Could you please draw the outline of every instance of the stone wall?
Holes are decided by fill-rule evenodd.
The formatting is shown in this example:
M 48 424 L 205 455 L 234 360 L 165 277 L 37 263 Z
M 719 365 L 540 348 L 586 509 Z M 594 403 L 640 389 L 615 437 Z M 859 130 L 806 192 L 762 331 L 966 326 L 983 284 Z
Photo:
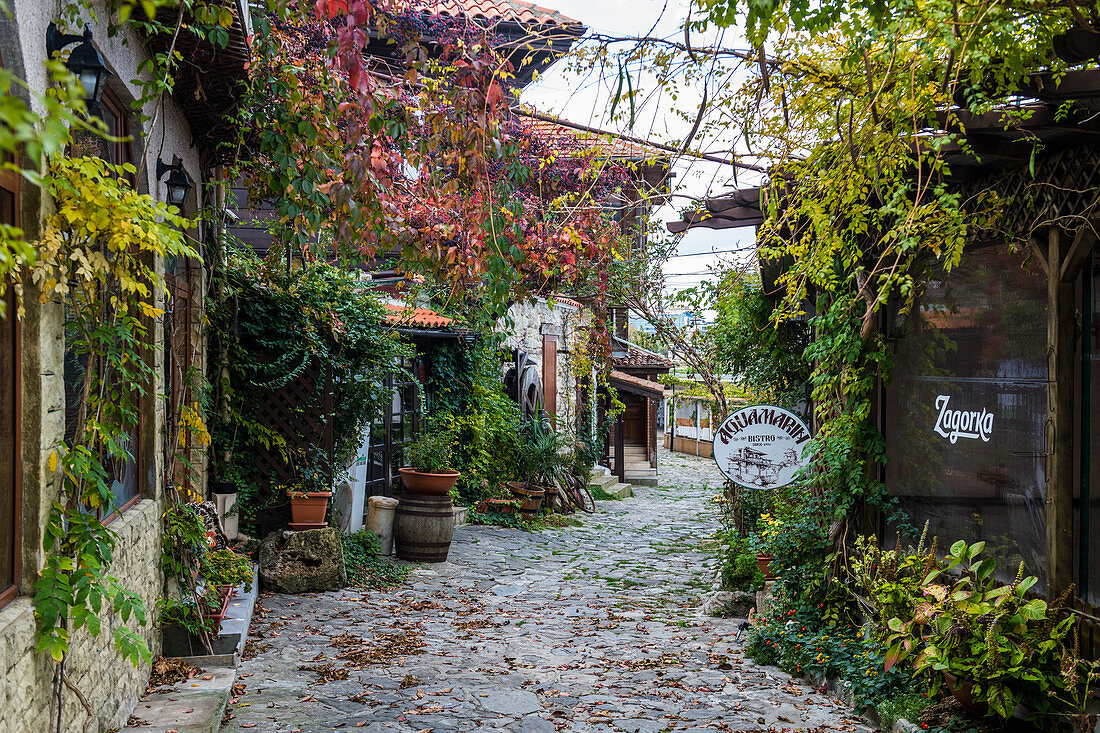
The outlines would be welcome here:
M 51 691 L 55 665 L 46 655 L 35 652 L 33 611 L 29 597 L 23 596 L 0 610 L 0 727 L 0 731 L 38 731 L 47 729 L 51 706 Z M 102 731 L 123 727 L 150 674 L 147 665 L 134 666 L 114 650 L 113 631 L 118 619 L 106 612 L 100 615 L 103 623 L 99 637 L 94 638 L 84 630 L 74 636 L 71 653 L 66 663 L 66 675 L 88 699 L 95 714 L 90 731 Z M 160 550 L 160 512 L 156 501 L 142 500 L 109 525 L 119 536 L 112 572 L 124 587 L 139 592 L 150 612 L 150 619 L 161 589 L 161 575 L 157 561 Z M 61 730 L 82 730 L 86 713 L 75 696 L 65 691 Z M 159 652 L 159 637 L 152 622 L 141 629 L 133 618 L 127 625 L 133 630 L 140 630 L 155 654 Z
M 58 302 L 39 303 L 35 287 L 27 285 L 27 312 L 21 323 L 22 456 L 20 566 L 20 596 L 0 610 L 0 730 L 47 730 L 54 670 L 53 660 L 35 650 L 32 603 L 33 585 L 43 561 L 42 539 L 49 510 L 59 491 L 56 475 L 48 469 L 49 457 L 64 439 L 65 417 L 64 374 L 64 311 Z M 164 393 L 162 343 L 149 352 L 157 377 L 143 403 L 140 442 L 143 469 L 140 500 L 109 523 L 119 537 L 111 572 L 123 586 L 142 595 L 150 621 L 141 631 L 155 654 L 159 651 L 159 635 L 155 629 L 155 604 L 164 588 L 160 567 L 161 523 L 164 495 L 166 412 L 163 401 L 152 396 Z M 68 679 L 84 694 L 95 713 L 90 731 L 103 731 L 122 727 L 149 677 L 148 665 L 134 667 L 114 650 L 113 630 L 119 619 L 104 610 L 100 637 L 92 638 L 84 630 L 75 635 L 66 665 Z M 167 190 L 155 173 L 158 158 L 170 163 L 178 155 L 196 185 L 184 207 L 187 215 L 204 205 L 200 151 L 191 146 L 192 134 L 179 107 L 169 98 L 161 109 L 154 129 L 143 129 L 138 117 L 131 115 L 133 161 L 141 171 L 135 184 L 138 191 L 163 201 Z M 12 18 L 0 13 L 0 50 L 6 67 L 23 76 L 35 94 L 45 93 L 45 30 L 57 11 L 56 4 L 37 0 L 9 1 Z M 88 18 L 94 41 L 114 73 L 109 86 L 126 106 L 141 94 L 139 66 L 147 57 L 143 44 L 131 27 L 112 37 L 108 33 L 104 0 L 96 0 L 98 20 Z M 21 225 L 33 241 L 53 206 L 30 185 L 21 188 Z M 61 730 L 82 730 L 85 714 L 74 693 L 64 691 Z M 148 332 L 159 342 L 163 340 L 163 322 L 150 322 Z M 196 332 L 201 316 L 201 300 L 194 300 Z M 204 281 L 199 275 L 192 291 L 201 297 Z M 35 106 L 34 96 L 17 91 Z M 153 115 L 152 101 L 143 112 Z
M 577 329 L 586 317 L 583 311 L 575 306 L 557 302 L 552 307 L 546 299 L 539 298 L 514 305 L 507 311 L 513 323 L 506 341 L 507 348 L 517 348 L 527 352 L 536 365 L 545 385 L 545 376 L 543 372 L 543 350 L 544 334 L 558 335 L 557 358 L 557 391 L 556 414 L 570 426 L 575 425 L 577 413 L 577 389 L 578 375 L 574 374 L 573 359 L 579 340 Z

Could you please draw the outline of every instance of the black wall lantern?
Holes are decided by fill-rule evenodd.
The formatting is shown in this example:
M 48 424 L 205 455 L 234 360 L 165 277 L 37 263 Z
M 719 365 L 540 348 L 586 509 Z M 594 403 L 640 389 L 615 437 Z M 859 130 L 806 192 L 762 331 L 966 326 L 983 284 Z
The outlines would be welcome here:
M 168 165 L 158 158 L 156 173 L 158 181 L 162 179 L 165 173 L 169 173 L 166 183 L 167 189 L 167 204 L 182 208 L 189 192 L 193 187 L 192 181 L 184 169 L 182 162 L 178 162 L 172 165 Z
M 91 107 L 99 104 L 108 78 L 111 74 L 103 58 L 92 43 L 91 27 L 86 25 L 83 35 L 64 34 L 59 31 L 55 23 L 51 22 L 46 30 L 46 44 L 47 56 L 51 58 L 65 47 L 75 43 L 80 43 L 70 53 L 66 66 L 79 80 L 84 91 L 86 103 Z

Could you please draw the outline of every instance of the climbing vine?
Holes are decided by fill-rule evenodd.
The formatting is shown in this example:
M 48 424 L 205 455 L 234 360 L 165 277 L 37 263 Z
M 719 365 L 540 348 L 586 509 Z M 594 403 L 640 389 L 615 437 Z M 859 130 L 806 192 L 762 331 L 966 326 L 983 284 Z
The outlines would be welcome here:
M 113 166 L 97 158 L 57 158 L 51 164 L 45 180 L 57 210 L 46 222 L 29 275 L 43 304 L 55 298 L 66 306 L 66 346 L 81 368 L 73 420 L 65 438 L 50 455 L 48 469 L 57 479 L 60 492 L 50 507 L 43 543 L 46 554 L 34 590 L 37 646 L 56 662 L 57 693 L 63 685 L 77 694 L 90 717 L 93 711 L 66 675 L 64 667 L 76 634 L 83 630 L 97 637 L 101 631 L 101 612 L 108 609 L 121 620 L 112 630 L 116 647 L 131 663 L 150 660 L 146 640 L 125 624 L 132 619 L 143 625 L 148 617 L 140 595 L 121 586 L 109 572 L 118 536 L 103 520 L 118 509 L 112 486 L 137 447 L 140 399 L 150 393 L 155 374 L 148 345 L 149 324 L 162 313 L 158 301 L 165 282 L 154 263 L 161 257 L 194 256 L 181 231 L 191 224 L 173 208 L 134 191 L 128 180 L 136 171 L 132 165 Z
M 319 1 L 311 15 L 271 5 L 255 33 L 252 91 L 241 117 L 242 148 L 250 151 L 239 168 L 254 200 L 271 200 L 276 210 L 274 258 L 320 257 L 326 249 L 344 259 L 382 263 L 441 283 L 447 300 L 485 303 L 485 312 L 501 314 L 511 300 L 532 292 L 550 292 L 604 272 L 615 248 L 621 246 L 617 226 L 603 205 L 628 179 L 628 171 L 593 145 L 561 146 L 512 112 L 504 94 L 514 71 L 493 30 L 443 16 L 426 21 L 417 9 L 376 10 L 372 3 Z M 366 70 L 362 59 L 370 33 L 394 42 L 392 64 L 404 73 Z
M 388 379 L 408 375 L 401 363 L 412 351 L 385 319 L 385 309 L 376 293 L 363 289 L 353 272 L 322 263 L 286 270 L 263 263 L 249 249 L 228 245 L 223 287 L 208 316 L 224 359 L 215 380 L 223 407 L 211 411 L 210 429 L 216 449 L 211 458 L 215 480 L 235 485 L 243 528 L 251 532 L 259 524 L 284 524 L 286 495 L 275 489 L 257 471 L 255 450 L 262 449 L 281 456 L 300 476 L 307 491 L 329 491 L 327 472 L 331 460 L 339 477 L 339 467 L 346 466 L 360 444 L 363 428 L 384 411 L 392 395 L 385 386 Z M 320 418 L 332 432 L 332 456 L 327 451 L 322 433 L 305 424 L 298 433 L 286 433 L 287 426 L 272 424 L 259 410 L 281 389 L 304 378 L 316 389 L 311 405 L 319 401 L 322 388 L 331 391 L 332 414 Z

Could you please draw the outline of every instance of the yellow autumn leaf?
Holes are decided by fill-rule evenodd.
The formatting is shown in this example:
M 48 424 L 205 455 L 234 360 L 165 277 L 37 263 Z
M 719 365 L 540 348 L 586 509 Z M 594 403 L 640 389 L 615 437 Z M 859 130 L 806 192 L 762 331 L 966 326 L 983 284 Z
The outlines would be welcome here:
M 48 469 L 51 473 L 57 470 L 58 463 L 58 459 L 56 451 L 51 451 L 48 462 Z

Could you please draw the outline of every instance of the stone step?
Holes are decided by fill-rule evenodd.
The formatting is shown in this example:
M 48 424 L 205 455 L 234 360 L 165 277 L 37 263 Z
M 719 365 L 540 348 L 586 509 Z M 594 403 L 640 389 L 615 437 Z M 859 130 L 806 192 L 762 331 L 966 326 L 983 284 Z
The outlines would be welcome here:
M 589 486 L 597 486 L 606 490 L 607 487 L 617 483 L 617 477 L 610 475 L 606 475 L 602 476 L 596 477 L 589 481 Z
M 632 460 L 628 457 L 625 463 L 626 471 L 637 470 L 655 470 L 648 460 Z
M 632 486 L 628 483 L 616 483 L 604 489 L 607 493 L 620 499 L 628 498 L 633 496 Z
M 456 527 L 466 525 L 468 520 L 470 509 L 468 506 L 463 506 L 459 507 L 453 507 L 454 526 Z
M 633 472 L 629 471 L 625 472 L 625 480 L 635 485 L 644 486 L 658 486 L 657 472 L 652 470 L 648 472 Z

